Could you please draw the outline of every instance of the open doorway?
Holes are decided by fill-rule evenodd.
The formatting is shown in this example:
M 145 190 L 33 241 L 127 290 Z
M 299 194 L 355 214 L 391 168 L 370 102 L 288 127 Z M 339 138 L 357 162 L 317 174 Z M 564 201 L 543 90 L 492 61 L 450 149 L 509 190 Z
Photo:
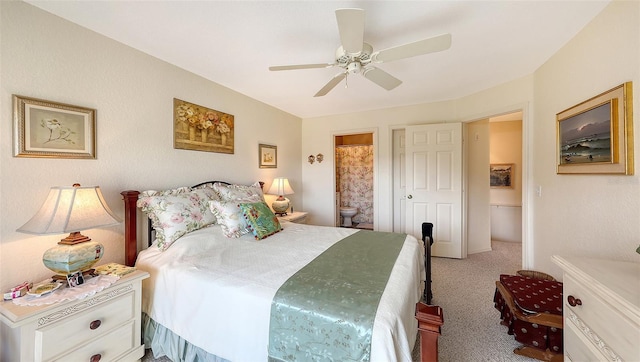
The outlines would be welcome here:
M 518 112 L 497 117 L 490 118 L 490 163 L 493 167 L 492 182 L 490 186 L 491 228 L 491 236 L 492 240 L 522 243 L 522 224 L 523 176 L 522 137 L 522 113 Z
M 361 229 L 374 230 L 374 133 L 359 133 L 358 134 L 338 135 L 334 136 L 335 154 L 336 216 L 336 226 L 357 228 Z

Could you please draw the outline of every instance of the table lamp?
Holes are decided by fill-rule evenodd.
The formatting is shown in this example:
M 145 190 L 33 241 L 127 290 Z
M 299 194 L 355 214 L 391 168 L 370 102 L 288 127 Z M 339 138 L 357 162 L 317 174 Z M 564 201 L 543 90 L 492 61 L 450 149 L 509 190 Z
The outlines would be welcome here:
M 283 177 L 279 177 L 275 178 L 268 192 L 268 194 L 278 195 L 278 198 L 272 203 L 272 207 L 276 215 L 287 215 L 287 209 L 289 208 L 290 204 L 289 200 L 282 195 L 295 194 L 289 183 L 288 179 Z
M 104 251 L 103 246 L 79 232 L 84 230 L 116 225 L 122 221 L 112 212 L 106 203 L 98 186 L 82 187 L 77 183 L 71 187 L 52 187 L 44 203 L 35 215 L 16 231 L 30 234 L 39 235 L 70 233 L 67 237 L 63 239 L 54 247 L 46 251 L 43 256 L 43 262 L 45 266 L 59 275 L 64 276 L 78 272 L 88 273 L 92 272 L 91 267 L 100 260 Z

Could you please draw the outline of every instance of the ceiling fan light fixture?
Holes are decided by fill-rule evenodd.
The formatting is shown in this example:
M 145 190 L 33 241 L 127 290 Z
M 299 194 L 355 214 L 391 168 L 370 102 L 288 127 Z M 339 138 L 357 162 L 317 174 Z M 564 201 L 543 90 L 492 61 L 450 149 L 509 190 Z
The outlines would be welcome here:
M 361 69 L 361 65 L 360 62 L 355 61 L 350 63 L 347 66 L 347 72 L 353 74 L 355 74 L 360 73 Z

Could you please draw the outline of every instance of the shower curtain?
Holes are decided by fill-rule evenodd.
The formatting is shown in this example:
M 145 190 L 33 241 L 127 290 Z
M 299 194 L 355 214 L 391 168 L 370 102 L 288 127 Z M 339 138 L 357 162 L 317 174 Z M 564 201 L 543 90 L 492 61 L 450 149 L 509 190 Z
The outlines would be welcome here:
M 341 207 L 349 206 L 358 208 L 358 214 L 354 217 L 353 222 L 360 223 L 373 224 L 373 145 L 359 145 L 357 146 L 339 146 L 336 148 L 337 170 L 339 181 L 340 203 Z

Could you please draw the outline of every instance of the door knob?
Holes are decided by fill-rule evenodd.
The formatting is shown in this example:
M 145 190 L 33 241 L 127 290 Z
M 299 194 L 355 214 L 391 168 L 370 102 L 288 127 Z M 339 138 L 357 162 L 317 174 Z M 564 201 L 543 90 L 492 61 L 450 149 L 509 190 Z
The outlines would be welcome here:
M 412 199 L 413 196 L 412 195 L 408 195 L 407 197 L 408 199 Z

